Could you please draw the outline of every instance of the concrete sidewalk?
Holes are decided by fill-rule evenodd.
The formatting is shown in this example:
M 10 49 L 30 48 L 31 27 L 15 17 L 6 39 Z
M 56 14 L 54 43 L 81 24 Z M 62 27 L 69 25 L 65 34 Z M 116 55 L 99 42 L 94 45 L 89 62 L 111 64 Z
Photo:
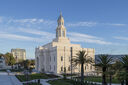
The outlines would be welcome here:
M 14 76 L 16 75 L 10 74 L 9 76 L 7 72 L 0 72 L 0 85 L 24 85 Z
M 16 75 L 10 75 L 10 80 L 12 81 L 13 85 L 24 85 L 14 76 Z

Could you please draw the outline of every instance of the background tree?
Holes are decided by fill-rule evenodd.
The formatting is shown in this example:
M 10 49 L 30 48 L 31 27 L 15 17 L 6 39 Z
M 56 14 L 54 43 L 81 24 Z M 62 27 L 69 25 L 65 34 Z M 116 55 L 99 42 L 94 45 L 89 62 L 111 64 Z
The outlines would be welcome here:
M 5 57 L 6 64 L 12 66 L 13 69 L 13 65 L 17 62 L 15 62 L 15 59 L 11 53 L 7 53 L 5 54 L 4 55 L 4 59 Z
M 112 63 L 112 57 L 110 57 L 107 55 L 101 55 L 97 57 L 99 58 L 95 61 L 97 61 L 97 64 L 94 66 L 97 66 L 101 68 L 102 68 L 102 85 L 107 85 L 106 78 L 106 72 L 109 66 L 110 67 Z
M 29 69 L 31 64 L 31 61 L 29 60 L 25 60 L 23 61 L 24 67 L 25 69 Z
M 118 60 L 114 60 L 111 65 L 112 66 L 108 67 L 108 72 L 107 73 L 109 76 L 110 81 L 109 79 L 110 83 L 110 85 L 111 85 L 113 77 L 114 78 L 116 79 L 118 73 L 119 73 L 122 66 L 121 62 Z
M 93 63 L 93 61 L 91 57 L 89 57 L 87 52 L 82 50 L 83 51 L 79 51 L 76 55 L 77 56 L 74 56 L 72 60 L 75 65 L 81 65 L 81 84 L 83 85 L 84 77 L 84 64 Z
M 121 57 L 121 63 L 122 63 L 122 67 L 125 69 L 125 72 L 127 72 L 125 74 L 126 75 L 125 81 L 126 80 L 126 85 L 128 85 L 128 55 L 125 55 L 124 57 Z M 125 77 L 125 76 L 124 77 Z
M 4 54 L 0 53 L 0 57 L 4 56 Z
M 32 65 L 34 69 L 35 64 L 35 60 L 31 60 L 31 67 Z

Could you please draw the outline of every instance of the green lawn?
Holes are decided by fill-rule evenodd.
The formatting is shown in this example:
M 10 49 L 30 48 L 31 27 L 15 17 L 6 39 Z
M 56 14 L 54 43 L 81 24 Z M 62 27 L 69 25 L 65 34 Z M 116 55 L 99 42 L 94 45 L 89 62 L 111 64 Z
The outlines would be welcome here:
M 85 80 L 89 81 L 98 82 L 102 82 L 102 78 L 100 77 L 85 77 Z M 120 83 L 120 81 L 115 78 L 113 78 L 112 81 L 112 83 Z M 109 78 L 107 78 L 107 82 L 109 83 Z
M 0 69 L 0 72 L 6 72 L 6 69 Z
M 70 74 L 60 74 L 64 76 L 65 75 L 68 77 L 71 76 L 77 76 L 77 74 L 71 74 L 73 75 Z
M 43 79 L 54 78 L 58 77 L 58 76 L 51 74 L 37 73 L 39 74 L 30 74 L 28 77 L 28 82 L 30 80 L 39 79 Z M 26 81 L 27 81 L 26 76 L 24 75 L 16 75 L 16 76 L 21 82 Z
M 56 80 L 52 80 L 47 82 L 50 83 L 52 85 L 81 85 L 81 82 L 79 81 L 76 82 L 76 81 L 69 79 L 60 79 Z M 83 85 L 99 85 L 97 84 L 87 83 L 87 82 Z
M 73 85 L 73 81 L 71 80 L 65 79 L 67 80 L 61 79 L 57 79 L 59 80 L 52 80 L 47 82 L 50 83 L 52 85 Z
M 43 85 L 41 84 L 35 83 L 32 83 L 28 84 L 22 84 L 25 85 Z
M 11 72 L 20 72 L 24 71 L 24 69 L 10 69 Z
M 65 81 L 64 79 L 52 80 L 47 82 L 50 83 L 51 85 L 80 85 L 80 82 L 76 82 L 72 80 L 66 79 Z M 87 81 L 93 81 L 93 82 L 102 82 L 102 80 L 101 77 L 87 77 L 85 80 L 87 80 Z M 114 79 L 112 80 L 113 83 L 121 83 L 118 80 Z M 93 84 L 90 83 L 90 84 L 87 85 L 93 85 Z M 79 80 L 80 81 L 80 79 Z M 108 81 L 108 80 L 107 80 Z M 108 83 L 109 83 L 109 82 Z M 95 85 L 95 84 L 94 85 Z

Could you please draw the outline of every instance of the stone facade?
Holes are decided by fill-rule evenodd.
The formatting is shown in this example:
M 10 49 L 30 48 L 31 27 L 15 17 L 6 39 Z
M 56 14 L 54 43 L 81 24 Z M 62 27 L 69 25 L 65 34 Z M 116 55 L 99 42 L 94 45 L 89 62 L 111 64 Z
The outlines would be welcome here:
M 17 48 L 15 49 L 11 49 L 11 52 L 13 56 L 16 60 L 16 62 L 20 62 L 21 61 L 26 60 L 26 53 L 25 49 L 21 49 Z
M 56 31 L 56 38 L 51 42 L 43 46 L 41 46 L 35 49 L 35 54 L 36 66 L 36 70 L 40 71 L 41 72 L 51 72 L 56 74 L 60 74 L 64 72 L 64 68 L 66 68 L 66 73 L 71 73 L 71 56 L 76 56 L 77 53 L 81 50 L 85 50 L 88 54 L 88 56 L 93 57 L 91 58 L 95 59 L 95 50 L 91 48 L 83 48 L 78 44 L 71 44 L 69 39 L 66 36 L 66 29 L 64 25 L 64 20 L 62 16 L 61 14 L 57 20 L 58 24 Z M 95 70 L 95 68 L 90 64 L 86 65 L 88 66 L 84 66 L 85 68 L 85 72 L 91 72 Z M 77 73 L 80 72 L 80 66 L 74 66 L 76 67 L 72 67 L 73 73 Z

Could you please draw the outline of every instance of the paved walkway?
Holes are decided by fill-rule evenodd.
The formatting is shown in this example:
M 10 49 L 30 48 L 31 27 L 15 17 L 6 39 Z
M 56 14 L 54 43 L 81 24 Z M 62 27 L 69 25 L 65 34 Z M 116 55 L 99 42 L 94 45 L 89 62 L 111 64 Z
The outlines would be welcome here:
M 5 72 L 0 72 L 0 85 L 22 85 L 22 83 L 12 74 L 9 75 Z

